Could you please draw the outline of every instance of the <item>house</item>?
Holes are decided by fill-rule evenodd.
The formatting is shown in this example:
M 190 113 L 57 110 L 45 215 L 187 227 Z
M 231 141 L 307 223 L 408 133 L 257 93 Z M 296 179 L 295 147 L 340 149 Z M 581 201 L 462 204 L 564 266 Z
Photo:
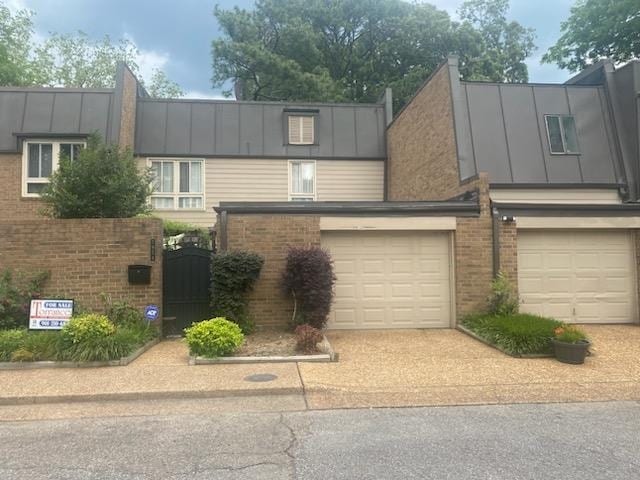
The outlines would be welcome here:
M 0 153 L 3 208 L 0 217 L 38 216 L 38 190 L 54 168 L 59 151 L 74 153 L 89 133 L 96 130 L 109 141 L 132 147 L 141 167 L 151 167 L 157 178 L 151 202 L 157 215 L 206 227 L 216 224 L 219 249 L 243 249 L 260 253 L 266 262 L 249 304 L 258 325 L 284 325 L 291 316 L 291 302 L 280 291 L 279 283 L 288 245 L 317 245 L 331 250 L 337 279 L 329 328 L 452 328 L 461 317 L 484 307 L 493 275 L 505 271 L 517 290 L 524 310 L 575 322 L 625 323 L 638 322 L 638 258 L 640 218 L 639 103 L 640 65 L 637 61 L 616 70 L 609 61 L 596 64 L 562 85 L 461 82 L 456 58 L 450 58 L 439 67 L 404 108 L 392 120 L 390 91 L 379 104 L 314 104 L 149 98 L 126 67 L 120 66 L 115 89 L 98 91 L 59 89 L 0 89 Z
M 640 218 L 638 141 L 640 65 L 637 61 L 615 71 L 610 61 L 597 64 L 564 84 L 498 84 L 460 81 L 457 58 L 449 58 L 426 82 L 387 128 L 387 154 L 384 202 L 311 204 L 259 203 L 222 203 L 218 209 L 223 247 L 259 250 L 267 259 L 260 282 L 253 296 L 254 315 L 281 320 L 291 305 L 276 292 L 283 255 L 279 244 L 318 244 L 331 250 L 337 276 L 335 301 L 329 324 L 330 328 L 367 328 L 452 327 L 460 317 L 484 307 L 492 277 L 499 271 L 506 272 L 517 291 L 523 311 L 552 316 L 568 322 L 638 323 L 638 259 Z
M 390 117 L 389 97 L 377 104 L 311 104 L 268 102 L 242 102 L 219 100 L 151 99 L 125 65 L 119 65 L 115 89 L 17 88 L 0 88 L 0 161 L 4 167 L 1 175 L 3 208 L 0 217 L 9 219 L 17 215 L 38 218 L 41 206 L 38 193 L 47 182 L 61 152 L 75 154 L 92 132 L 97 132 L 108 142 L 131 147 L 141 167 L 151 167 L 157 178 L 151 202 L 155 215 L 204 227 L 212 227 L 216 220 L 211 209 L 222 201 L 349 201 L 383 200 L 384 162 L 386 156 L 385 129 Z

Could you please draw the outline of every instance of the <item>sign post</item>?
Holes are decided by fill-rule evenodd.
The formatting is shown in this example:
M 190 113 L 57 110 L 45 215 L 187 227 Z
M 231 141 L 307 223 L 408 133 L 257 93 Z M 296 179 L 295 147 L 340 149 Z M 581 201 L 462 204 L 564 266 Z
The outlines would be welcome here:
M 73 314 L 73 300 L 42 299 L 31 300 L 29 320 L 29 329 L 36 330 L 59 330 L 63 328 L 65 324 L 69 321 Z
M 148 321 L 150 323 L 151 321 L 155 321 L 158 317 L 159 313 L 159 309 L 156 305 L 150 304 L 152 305 L 147 305 L 145 309 L 145 317 Z

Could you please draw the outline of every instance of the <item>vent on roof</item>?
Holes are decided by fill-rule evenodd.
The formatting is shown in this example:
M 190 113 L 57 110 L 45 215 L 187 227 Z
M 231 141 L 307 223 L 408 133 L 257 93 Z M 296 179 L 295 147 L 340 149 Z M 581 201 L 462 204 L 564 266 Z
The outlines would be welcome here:
M 296 116 L 290 115 L 288 118 L 288 132 L 289 144 L 300 145 L 309 145 L 314 144 L 314 117 L 309 115 L 301 116 Z

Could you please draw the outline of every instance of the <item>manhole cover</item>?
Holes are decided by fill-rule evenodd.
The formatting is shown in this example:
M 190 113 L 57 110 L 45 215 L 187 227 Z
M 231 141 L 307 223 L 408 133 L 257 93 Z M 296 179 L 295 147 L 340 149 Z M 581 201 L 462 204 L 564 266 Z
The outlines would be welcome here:
M 253 374 L 248 376 L 244 378 L 245 381 L 256 382 L 265 382 L 272 381 L 276 379 L 277 379 L 277 375 L 266 373 L 263 373 L 259 374 Z

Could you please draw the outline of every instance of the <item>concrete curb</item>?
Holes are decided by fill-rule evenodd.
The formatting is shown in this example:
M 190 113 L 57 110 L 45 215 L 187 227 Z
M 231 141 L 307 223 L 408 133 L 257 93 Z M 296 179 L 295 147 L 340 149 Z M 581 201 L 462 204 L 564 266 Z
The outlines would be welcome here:
M 118 401 L 158 400 L 175 399 L 200 399 L 242 396 L 289 395 L 303 394 L 303 388 L 299 387 L 285 387 L 241 389 L 214 390 L 206 391 L 164 391 L 130 392 L 62 395 L 36 395 L 9 397 L 0 397 L 0 406 L 59 403 L 72 403 Z
M 61 361 L 46 361 L 24 362 L 0 362 L 0 370 L 19 370 L 42 369 L 65 368 L 90 368 L 103 367 L 126 366 L 159 342 L 160 338 L 155 338 L 139 348 L 129 355 L 118 360 L 85 362 Z
M 476 334 L 470 330 L 460 325 L 456 325 L 456 329 L 468 335 L 484 344 L 493 348 L 513 358 L 531 359 L 544 358 L 552 358 L 555 356 L 552 354 L 523 354 L 519 355 L 510 353 L 504 350 L 498 346 L 494 345 Z
M 333 349 L 327 338 L 323 334 L 323 339 L 318 345 L 319 350 L 324 353 L 313 355 L 272 356 L 227 357 L 210 358 L 189 356 L 189 365 L 235 364 L 283 363 L 312 362 L 318 363 L 338 361 L 339 356 Z

